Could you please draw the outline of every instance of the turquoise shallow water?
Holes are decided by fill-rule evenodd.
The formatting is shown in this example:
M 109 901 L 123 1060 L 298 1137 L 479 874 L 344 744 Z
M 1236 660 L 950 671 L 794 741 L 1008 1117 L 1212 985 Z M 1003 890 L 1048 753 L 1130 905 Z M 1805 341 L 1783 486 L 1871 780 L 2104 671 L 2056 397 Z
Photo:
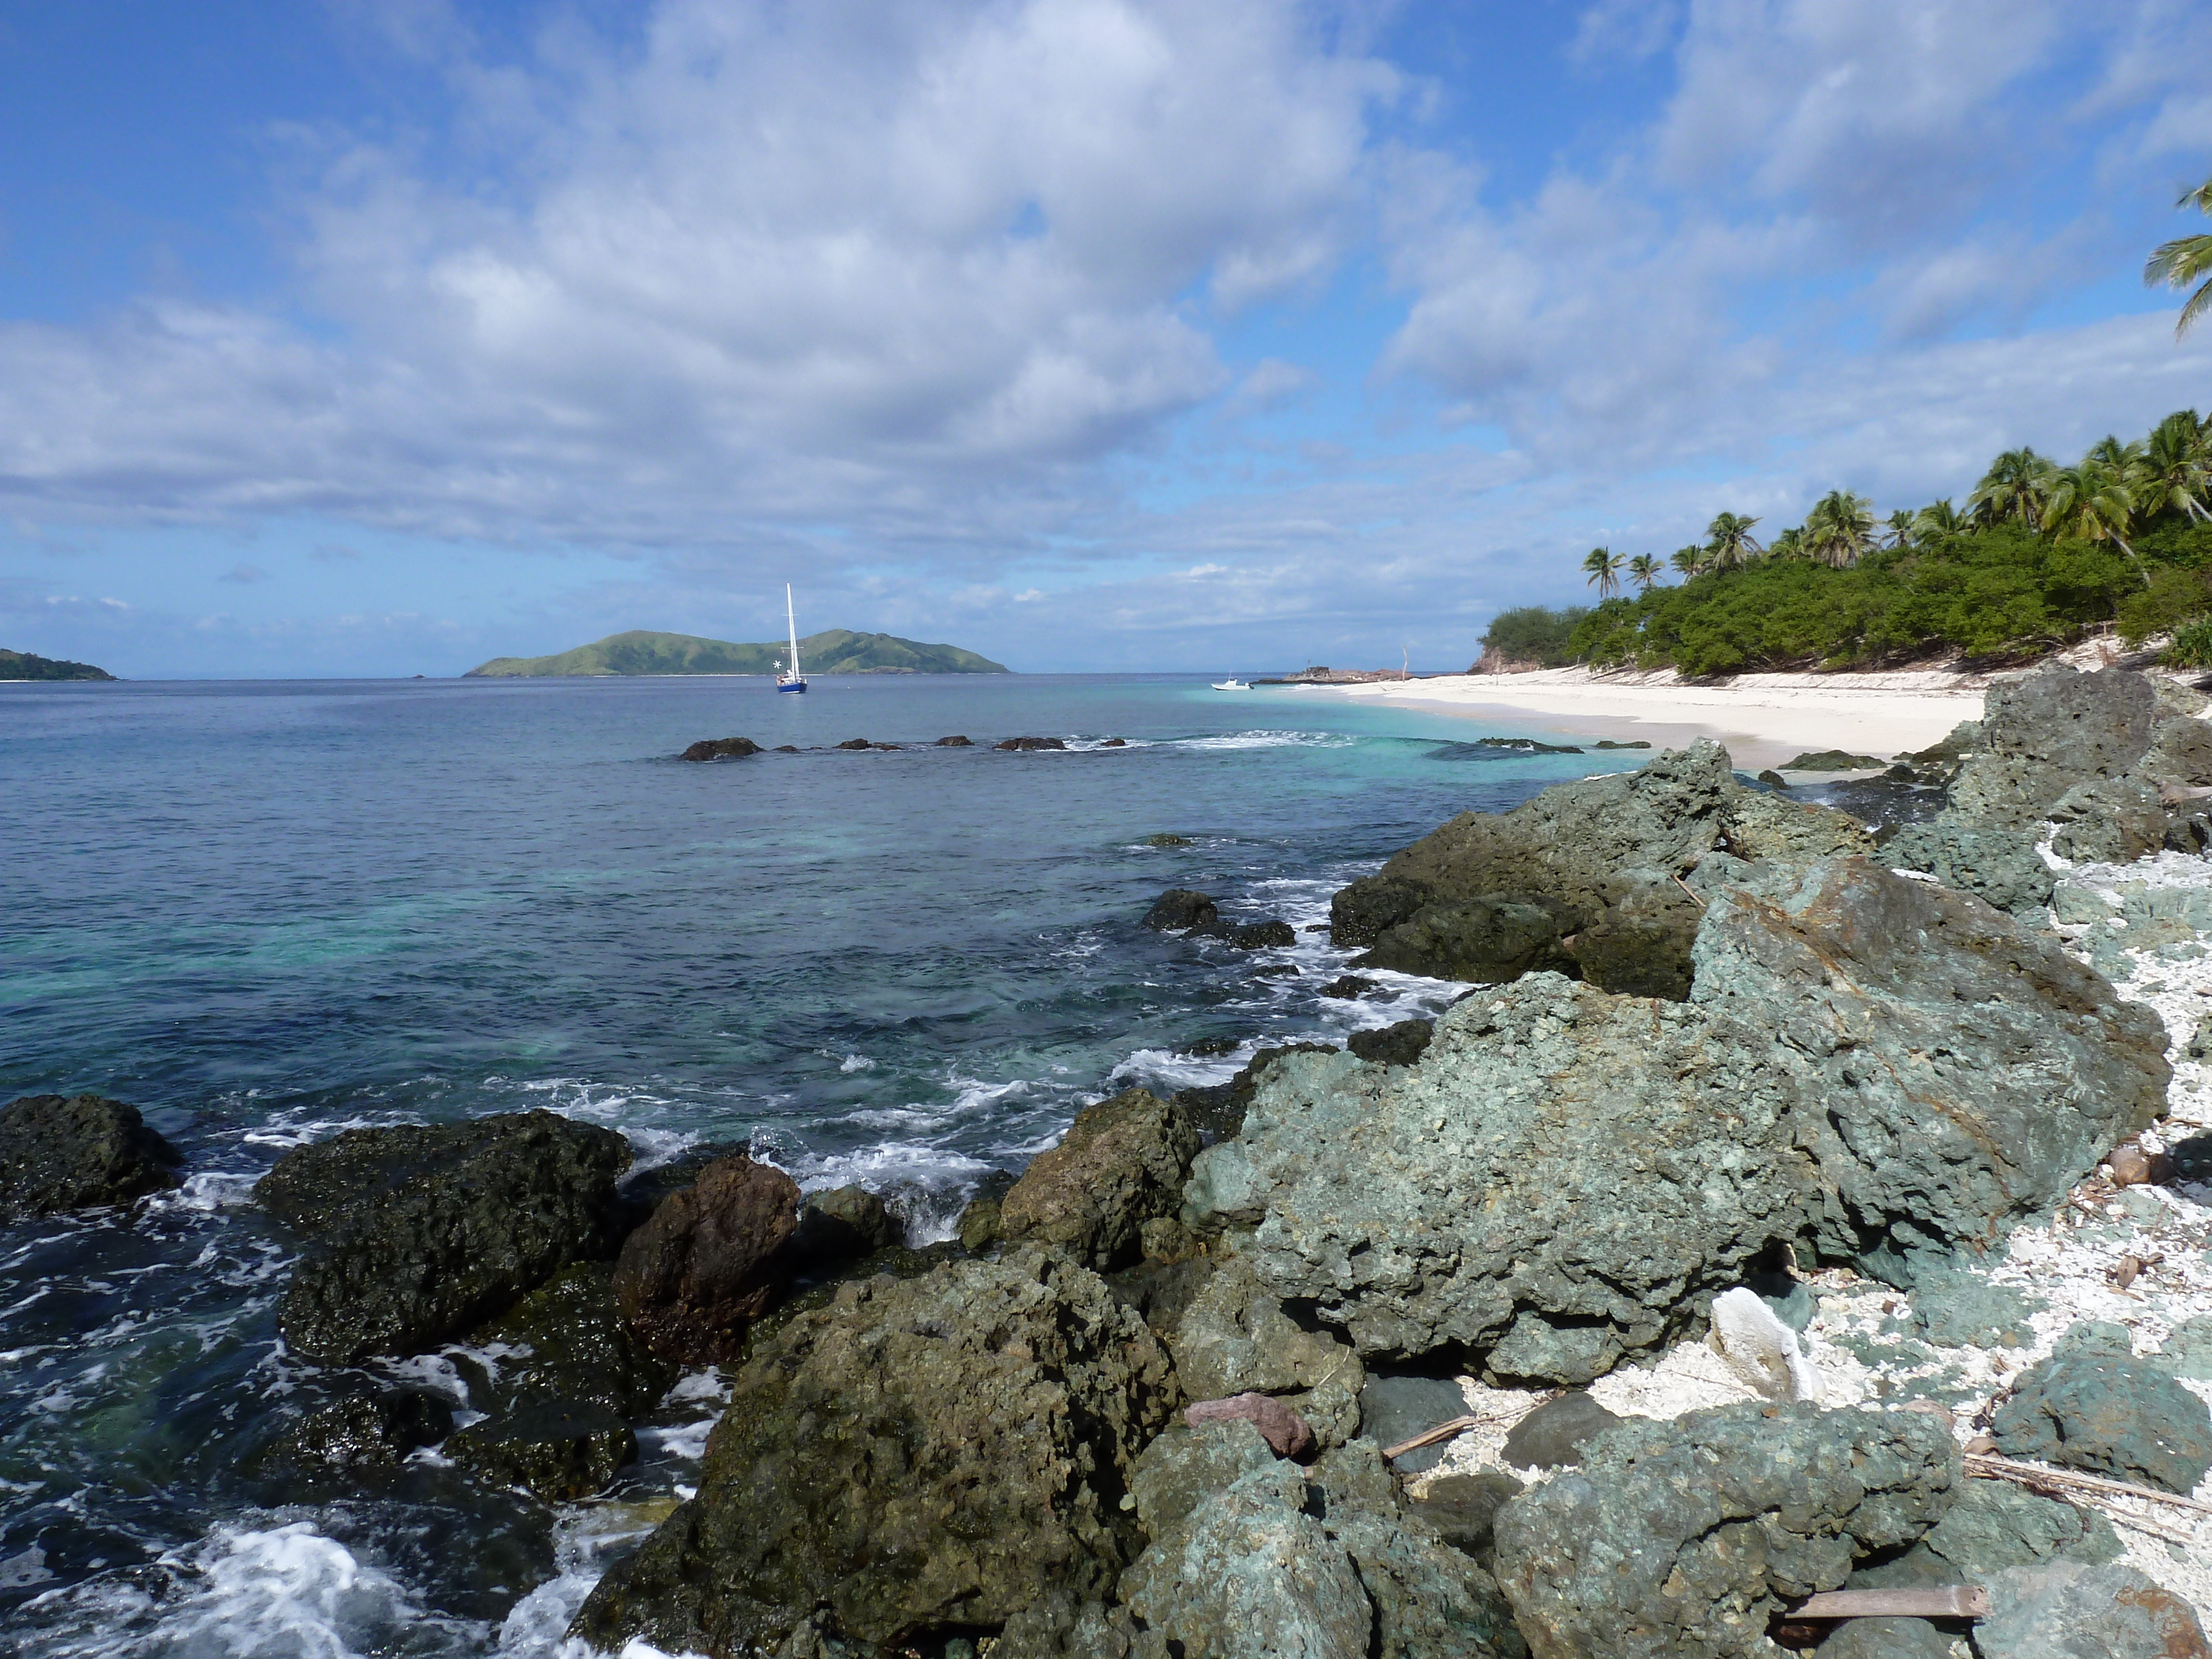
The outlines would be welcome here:
M 1315 994 L 1345 958 L 1316 933 L 1259 957 L 1144 933 L 1136 920 L 1164 887 L 1200 887 L 1239 917 L 1319 921 L 1335 887 L 1458 811 L 1506 807 L 1547 782 L 1637 763 L 1639 755 L 1533 756 L 1480 750 L 1477 723 L 1287 690 L 1223 695 L 1182 678 L 1018 677 L 820 679 L 802 700 L 750 679 L 0 686 L 0 790 L 9 829 L 0 920 L 0 1094 L 94 1089 L 135 1103 L 186 1152 L 194 1179 L 137 1213 L 0 1232 L 0 1625 L 23 1653 L 529 1652 L 549 1645 L 615 1512 L 495 1516 L 440 1490 L 270 1498 L 235 1480 L 238 1451 L 272 1401 L 317 1385 L 277 1349 L 270 1315 L 290 1247 L 242 1200 L 283 1147 L 352 1123 L 443 1119 L 540 1104 L 622 1128 L 653 1159 L 697 1140 L 748 1137 L 812 1187 L 860 1179 L 894 1196 L 917 1237 L 939 1237 L 977 1176 L 1048 1146 L 1081 1103 L 1133 1081 L 1170 1086 L 1224 1076 L 1240 1059 L 1182 1053 L 1200 1038 L 1331 1035 L 1440 1006 L 1449 988 L 1385 975 L 1385 994 L 1348 1004 Z M 949 734 L 1064 737 L 1066 754 L 937 749 L 773 755 L 700 767 L 672 757 L 702 736 L 822 746 L 854 737 L 917 745 Z M 675 1406 L 629 1496 L 680 1483 L 713 1392 L 702 1383 L 688 1412 Z

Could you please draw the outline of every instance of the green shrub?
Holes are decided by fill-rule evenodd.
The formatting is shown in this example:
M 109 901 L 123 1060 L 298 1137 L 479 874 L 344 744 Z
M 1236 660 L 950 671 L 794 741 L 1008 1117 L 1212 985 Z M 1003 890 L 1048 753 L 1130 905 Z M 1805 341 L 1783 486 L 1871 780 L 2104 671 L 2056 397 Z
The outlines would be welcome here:
M 2163 659 L 2171 665 L 2197 669 L 2212 668 L 2212 616 L 2187 623 L 2176 629 L 2168 648 L 2163 654 Z
M 1507 662 L 1534 662 L 1543 667 L 1559 667 L 1575 659 L 1569 643 L 1588 612 L 1579 606 L 1555 610 L 1540 606 L 1523 606 L 1501 611 L 1492 618 L 1481 641 L 1483 653 Z

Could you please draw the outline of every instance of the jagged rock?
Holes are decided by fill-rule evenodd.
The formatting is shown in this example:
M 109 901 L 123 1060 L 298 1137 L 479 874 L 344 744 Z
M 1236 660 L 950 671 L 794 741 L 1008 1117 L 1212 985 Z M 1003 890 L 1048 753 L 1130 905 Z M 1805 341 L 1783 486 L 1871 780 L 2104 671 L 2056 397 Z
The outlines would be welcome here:
M 716 740 L 699 740 L 689 745 L 680 757 L 683 761 L 696 763 L 746 757 L 762 751 L 760 745 L 745 738 L 734 737 Z
M 1206 1500 L 1249 1473 L 1272 1467 L 1279 1456 L 1251 1421 L 1237 1419 L 1172 1423 L 1144 1449 L 1129 1470 L 1129 1491 L 1139 1521 L 1148 1536 L 1158 1537 L 1182 1522 Z
M 1591 1440 L 1626 1420 L 1601 1405 L 1587 1390 L 1570 1390 L 1537 1407 L 1512 1427 L 1500 1452 L 1505 1462 L 1522 1468 L 1548 1469 L 1572 1466 L 1581 1462 L 1584 1448 Z
M 444 1443 L 446 1456 L 491 1485 L 521 1486 L 548 1503 L 572 1502 L 599 1493 L 612 1483 L 618 1470 L 637 1455 L 635 1437 L 626 1423 L 604 1406 L 556 1401 L 527 1403 L 506 1414 L 485 1419 L 458 1431 Z
M 1155 901 L 1139 924 L 1151 930 L 1187 933 L 1194 930 L 1212 930 L 1220 923 L 1217 902 L 1208 896 L 1192 890 L 1169 890 Z
M 2173 1328 L 2152 1363 L 2175 1376 L 2212 1382 L 2212 1316 L 2200 1315 L 2183 1322 Z
M 2119 1559 L 2124 1548 L 2110 1522 L 2094 1510 L 2033 1493 L 2008 1481 L 1973 1480 L 1963 1482 L 1956 1502 L 1931 1530 L 1902 1553 L 1860 1565 L 1847 1580 L 1850 1588 L 1879 1589 L 1980 1583 L 2001 1569 L 2063 1559 L 2096 1565 Z
M 691 1650 L 725 1658 L 772 1647 L 819 1607 L 845 1640 L 889 1645 L 945 1626 L 992 1627 L 1063 1592 L 1079 1602 L 1103 1601 L 1138 1542 L 1135 1516 L 1118 1505 L 1133 1462 L 1178 1403 L 1171 1365 L 1141 1321 L 1088 1271 L 1036 1249 L 1017 1249 L 996 1261 L 962 1261 L 911 1280 L 848 1281 L 828 1307 L 802 1314 L 756 1343 L 708 1449 L 696 1497 L 679 1506 L 635 1554 L 612 1568 L 580 1611 L 572 1632 L 608 1651 L 640 1635 L 669 1653 Z
M 145 1126 L 136 1107 L 91 1093 L 69 1097 L 49 1094 L 19 1097 L 0 1110 L 0 1221 L 15 1216 L 48 1214 L 130 1202 L 149 1193 L 177 1187 L 179 1154 L 162 1136 Z
M 1260 1048 L 1227 1084 L 1177 1091 L 1173 1098 L 1199 1133 L 1201 1146 L 1237 1136 L 1241 1129 L 1245 1110 L 1266 1070 L 1284 1055 L 1297 1053 L 1337 1053 L 1333 1045 L 1310 1042 L 1294 1043 Z
M 1178 1276 L 1177 1294 L 1157 1298 L 1146 1312 L 1170 1352 L 1184 1392 L 1194 1399 L 1215 1399 L 1253 1392 L 1283 1396 L 1325 1446 L 1339 1445 L 1362 1429 L 1364 1367 L 1350 1346 L 1326 1333 L 1308 1332 L 1294 1322 L 1240 1258 L 1216 1256 L 1189 1263 Z
M 1782 769 L 1787 771 L 1832 772 L 1879 769 L 1886 763 L 1879 758 L 1833 749 L 1827 750 L 1802 752 L 1790 761 L 1782 763 Z
M 739 1155 L 709 1164 L 693 1186 L 674 1193 L 623 1243 L 611 1283 L 624 1318 L 655 1354 L 682 1364 L 734 1358 L 742 1351 L 744 1325 L 767 1308 L 779 1283 L 778 1251 L 797 1230 L 799 1199 L 797 1185 L 782 1171 Z
M 498 1314 L 569 1263 L 607 1257 L 618 1240 L 616 1180 L 629 1164 L 629 1145 L 617 1133 L 539 1110 L 451 1125 L 354 1130 L 287 1154 L 254 1188 L 264 1206 L 313 1238 L 282 1302 L 277 1322 L 289 1347 L 309 1358 L 334 1364 L 422 1352 Z
M 820 1273 L 903 1241 L 902 1231 L 880 1196 L 858 1186 L 849 1186 L 808 1195 L 799 1212 L 796 1230 L 783 1249 L 786 1260 L 793 1273 Z
M 2212 1659 L 2212 1650 L 2191 1607 L 2137 1570 L 2124 1565 L 2093 1565 L 2056 1561 L 2045 1566 L 2007 1568 L 1990 1576 L 1992 1613 L 1974 1627 L 1974 1649 L 1982 1659 Z
M 1352 1033 L 1346 1042 L 1347 1049 L 1363 1060 L 1383 1066 L 1407 1066 L 1416 1063 L 1427 1048 L 1434 1030 L 1433 1020 L 1415 1018 L 1396 1022 L 1385 1027 Z
M 2136 1361 L 2127 1355 L 2124 1337 L 2112 1345 L 2069 1333 L 2051 1356 L 2023 1375 L 1992 1419 L 1992 1432 L 2002 1452 L 2187 1495 L 2212 1468 L 2212 1415 L 2203 1401 L 2151 1361 Z
M 2028 1346 L 2035 1341 L 2031 1314 L 2043 1304 L 2019 1291 L 1966 1272 L 1918 1273 L 1910 1290 L 1915 1318 L 1923 1340 L 1940 1346 Z
M 1139 1087 L 1083 1109 L 1056 1148 L 1039 1155 L 1000 1203 L 998 1235 L 1006 1239 L 1026 1239 L 1066 1249 L 1089 1265 L 1105 1268 L 1133 1258 L 1139 1249 L 1143 1222 L 1175 1212 L 1180 1205 L 1182 1185 L 1199 1143 L 1196 1133 L 1179 1108 Z
M 453 1411 L 447 1399 L 420 1387 L 353 1391 L 294 1420 L 252 1458 L 248 1473 L 257 1475 L 328 1468 L 388 1467 L 398 1464 L 416 1449 L 443 1442 L 453 1431 Z
M 454 1360 L 469 1388 L 470 1404 L 494 1415 L 514 1411 L 526 1404 L 562 1401 L 598 1407 L 628 1419 L 650 1413 L 677 1379 L 678 1366 L 654 1355 L 625 1322 L 611 1285 L 611 1271 L 605 1263 L 583 1263 L 564 1270 L 503 1316 L 470 1334 Z
M 1185 1408 L 1185 1423 L 1194 1428 L 1213 1423 L 1240 1421 L 1249 1423 L 1279 1456 L 1301 1457 L 1313 1448 L 1314 1437 L 1309 1426 L 1298 1414 L 1275 1397 L 1255 1392 L 1247 1392 L 1226 1398 L 1200 1401 Z
M 1008 1620 L 991 1651 L 991 1659 L 1129 1659 L 1137 1638 L 1133 1623 L 1125 1607 L 1109 1607 L 1097 1600 L 1082 1600 L 1063 1590 L 1057 1590 Z
M 2014 915 L 2033 916 L 2051 898 L 2054 874 L 2036 849 L 2041 830 L 1984 827 L 1960 819 L 1947 811 L 1932 820 L 1906 826 L 1885 847 L 1883 855 L 1894 867 L 1927 872 L 1947 886 L 1977 895 L 1993 906 Z
M 1244 950 L 1288 948 L 1297 944 L 1296 933 L 1290 924 L 1279 920 L 1267 920 L 1258 922 L 1241 925 L 1230 928 L 1224 937 L 1233 947 Z
M 1522 1483 L 1501 1470 L 1487 1469 L 1471 1475 L 1443 1476 L 1431 1481 L 1424 1493 L 1411 1501 L 1410 1512 L 1431 1528 L 1445 1542 L 1487 1566 L 1492 1561 L 1496 1516 L 1504 1505 L 1524 1491 Z
M 1518 902 L 1501 896 L 1462 901 L 1427 902 L 1407 920 L 1381 930 L 1358 964 L 1479 983 L 1506 982 L 1539 967 L 1560 971 L 1572 967 L 1573 958 L 1561 944 L 1560 916 L 1540 903 Z
M 1518 1659 L 1526 1651 L 1492 1582 L 1479 1566 L 1398 1511 L 1391 1481 L 1371 1447 L 1362 1443 L 1328 1455 L 1308 1478 L 1288 1462 L 1246 1474 L 1164 1531 L 1125 1575 L 1121 1589 L 1141 1631 L 1133 1650 L 1147 1657 L 1176 1652 L 1223 1659 L 1271 1659 L 1294 1653 L 1310 1659 Z
M 1952 812 L 1991 827 L 2033 828 L 2047 817 L 2050 807 L 2075 786 L 2092 779 L 2118 776 L 2148 749 L 2160 714 L 2155 689 L 2142 674 L 2116 671 L 2081 674 L 2056 664 L 1992 685 L 1985 696 L 1979 746 L 1951 787 Z
M 1026 736 L 1002 740 L 994 746 L 1001 750 L 1033 751 L 1039 750 L 1064 750 L 1066 745 L 1063 739 L 1056 738 Z
M 1772 1654 L 1765 1626 L 1790 1601 L 1844 1584 L 1856 1557 L 1916 1541 L 1951 1506 L 1962 1478 L 1958 1453 L 1941 1424 L 1925 1414 L 1748 1404 L 1692 1413 L 1672 1422 L 1633 1419 L 1586 1447 L 1584 1464 L 1513 1500 L 1497 1518 L 1497 1577 L 1536 1659 L 1604 1654 L 1610 1659 L 1704 1659 Z
M 1318 994 L 1321 997 L 1347 1000 L 1357 1000 L 1379 988 L 1376 982 L 1361 976 L 1347 974 L 1340 975 L 1319 988 Z
M 2168 825 L 2167 811 L 2156 787 L 2133 776 L 2089 781 L 2070 788 L 2048 808 L 2047 817 L 2057 827 L 2051 838 L 2052 851 L 2061 857 L 2075 861 L 2126 863 L 2160 849 L 2164 843 Z

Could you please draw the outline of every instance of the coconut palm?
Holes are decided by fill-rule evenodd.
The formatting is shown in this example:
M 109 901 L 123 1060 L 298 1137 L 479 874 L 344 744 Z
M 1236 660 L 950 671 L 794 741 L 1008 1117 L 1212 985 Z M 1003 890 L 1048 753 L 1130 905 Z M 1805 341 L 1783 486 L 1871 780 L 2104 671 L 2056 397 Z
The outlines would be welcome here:
M 1664 568 L 1657 556 L 1649 554 L 1640 554 L 1629 562 L 1627 568 L 1629 577 L 1642 589 L 1648 592 L 1656 582 Z
M 2134 480 L 2139 511 L 2146 520 L 2165 511 L 2179 511 L 2199 521 L 2212 520 L 2212 507 L 2208 507 L 2208 496 L 2212 496 L 2212 441 L 2193 411 L 2184 410 L 2169 416 L 2154 428 L 2143 446 Z
M 2135 564 L 2147 587 L 2150 578 L 2127 538 L 2137 514 L 2136 498 L 2125 472 L 2111 465 L 2096 450 L 2074 467 L 2057 469 L 2049 475 L 2044 520 L 2051 533 L 2118 545 Z
M 1995 524 L 2015 520 L 2034 529 L 2043 526 L 2043 498 L 2054 464 L 2029 447 L 2001 453 L 1968 498 L 1968 517 L 1977 523 Z
M 1693 544 L 1680 549 L 1671 556 L 1669 562 L 1673 568 L 1687 577 L 1703 574 L 1707 568 L 1707 552 L 1702 545 Z
M 1706 546 L 1712 569 L 1723 570 L 1742 567 L 1762 555 L 1765 550 L 1750 532 L 1759 520 L 1725 511 L 1717 514 L 1708 527 Z
M 1792 559 L 1806 556 L 1805 532 L 1802 526 L 1792 526 L 1778 533 L 1769 546 L 1768 553 L 1770 557 L 1779 559 Z
M 1832 490 L 1820 500 L 1808 515 L 1802 532 L 1806 549 L 1813 556 L 1834 568 L 1846 568 L 1875 545 L 1875 520 L 1871 503 L 1847 490 Z
M 1887 549 L 1899 549 L 1910 545 L 1913 539 L 1916 516 L 1911 510 L 1899 508 L 1888 516 L 1879 544 Z
M 2150 256 L 2143 270 L 2146 285 L 2183 289 L 2193 283 L 2199 284 L 2184 305 L 2176 325 L 2177 339 L 2184 336 L 2200 314 L 2212 307 L 2212 234 L 2180 237 L 2160 245 Z M 2184 195 L 2176 206 L 2192 206 L 2212 215 L 2212 179 Z
M 1923 540 L 1934 535 L 1949 533 L 1963 528 L 1964 521 L 1949 498 L 1942 498 L 1921 508 L 1912 520 L 1912 534 L 1915 540 Z
M 1613 597 L 1618 594 L 1620 573 L 1624 563 L 1622 556 L 1614 555 L 1604 547 L 1592 549 L 1583 562 L 1582 568 L 1588 576 L 1588 585 L 1596 585 L 1601 599 Z

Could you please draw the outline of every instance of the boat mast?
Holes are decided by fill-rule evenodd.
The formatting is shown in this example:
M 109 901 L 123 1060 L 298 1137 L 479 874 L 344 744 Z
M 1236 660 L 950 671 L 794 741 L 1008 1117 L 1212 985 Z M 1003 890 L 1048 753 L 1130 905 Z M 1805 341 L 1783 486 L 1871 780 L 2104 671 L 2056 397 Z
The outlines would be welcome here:
M 795 613 L 793 609 L 791 585 L 787 584 L 787 607 L 790 650 L 789 665 L 790 677 L 795 680 L 799 677 L 799 656 L 795 628 Z

